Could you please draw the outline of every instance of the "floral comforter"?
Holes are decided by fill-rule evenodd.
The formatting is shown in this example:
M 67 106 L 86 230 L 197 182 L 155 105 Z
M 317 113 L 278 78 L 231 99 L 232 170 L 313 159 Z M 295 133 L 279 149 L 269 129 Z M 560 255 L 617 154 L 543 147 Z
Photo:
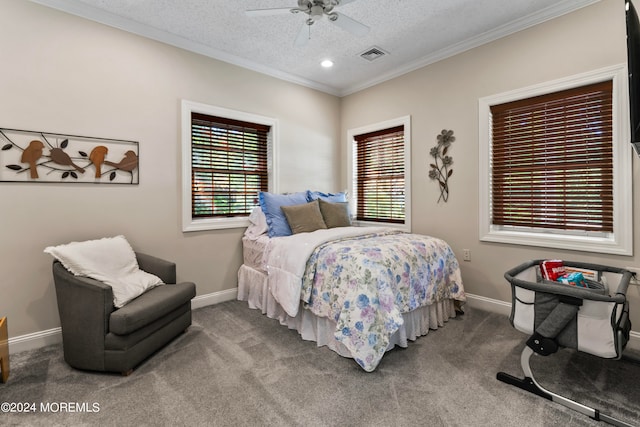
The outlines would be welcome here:
M 454 253 L 446 242 L 436 238 L 393 231 L 384 231 L 322 243 L 314 249 L 306 264 L 303 277 L 300 298 L 314 314 L 333 319 L 337 324 L 335 338 L 347 347 L 358 364 L 366 371 L 374 371 L 387 349 L 390 337 L 403 323 L 402 314 L 445 299 L 465 300 L 459 265 Z

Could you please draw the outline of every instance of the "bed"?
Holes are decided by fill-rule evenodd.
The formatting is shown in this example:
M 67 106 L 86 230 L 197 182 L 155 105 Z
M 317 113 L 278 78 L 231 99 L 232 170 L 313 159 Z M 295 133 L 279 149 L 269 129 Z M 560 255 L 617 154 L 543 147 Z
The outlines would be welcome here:
M 258 208 L 250 215 L 250 224 L 243 237 L 243 263 L 238 272 L 238 300 L 247 301 L 250 308 L 261 310 L 263 314 L 298 332 L 304 340 L 315 341 L 318 346 L 326 346 L 342 356 L 352 358 L 367 372 L 375 370 L 386 352 L 396 346 L 407 347 L 408 343 L 444 325 L 447 320 L 456 316 L 456 303 L 461 304 L 466 300 L 458 262 L 449 245 L 441 239 L 403 232 L 387 227 L 365 227 L 345 226 L 326 228 L 284 236 L 269 236 L 263 210 Z

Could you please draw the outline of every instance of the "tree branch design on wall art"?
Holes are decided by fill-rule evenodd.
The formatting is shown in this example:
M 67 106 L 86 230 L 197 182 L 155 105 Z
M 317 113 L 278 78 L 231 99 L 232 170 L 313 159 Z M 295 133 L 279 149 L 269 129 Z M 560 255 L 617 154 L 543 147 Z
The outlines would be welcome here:
M 449 187 L 448 180 L 453 173 L 453 169 L 451 167 L 453 161 L 452 157 L 448 155 L 449 148 L 455 139 L 453 130 L 448 130 L 444 129 L 437 136 L 437 145 L 430 150 L 430 154 L 434 159 L 434 163 L 430 163 L 429 178 L 438 181 L 440 192 L 440 197 L 438 198 L 438 202 L 442 201 L 447 202 L 449 194 Z
M 79 136 L 23 130 L 0 128 L 0 181 L 9 182 L 71 182 L 133 184 L 139 184 L 138 142 L 123 140 Z

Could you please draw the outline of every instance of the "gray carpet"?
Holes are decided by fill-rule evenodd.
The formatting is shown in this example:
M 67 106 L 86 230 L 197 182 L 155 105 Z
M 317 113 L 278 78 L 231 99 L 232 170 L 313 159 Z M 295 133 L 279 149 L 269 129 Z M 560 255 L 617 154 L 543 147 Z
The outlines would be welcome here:
M 579 413 L 496 380 L 496 373 L 501 370 L 521 377 L 519 357 L 526 336 L 512 329 L 506 317 L 473 309 L 413 343 L 406 349 L 395 349 L 387 353 L 375 372 L 366 374 L 352 359 L 342 358 L 326 348 L 317 348 L 315 343 L 302 341 L 297 333 L 247 307 L 245 302 L 232 301 L 195 310 L 190 329 L 141 365 L 129 376 L 76 371 L 64 363 L 61 344 L 11 356 L 11 376 L 7 384 L 0 384 L 0 402 L 35 403 L 36 413 L 0 413 L 0 425 L 110 425 L 319 426 L 579 426 L 603 425 Z M 531 369 L 540 384 L 552 391 L 578 400 L 635 425 L 640 425 L 640 366 L 629 362 L 607 360 L 564 349 L 549 357 L 533 356 Z M 61 411 L 66 402 L 77 403 L 79 412 Z M 48 405 L 49 412 L 41 412 L 41 405 Z

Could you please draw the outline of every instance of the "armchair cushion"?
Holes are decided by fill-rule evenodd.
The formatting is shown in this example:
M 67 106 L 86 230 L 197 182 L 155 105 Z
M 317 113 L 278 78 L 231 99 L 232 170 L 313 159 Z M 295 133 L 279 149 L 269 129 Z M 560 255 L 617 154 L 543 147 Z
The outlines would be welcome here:
M 178 284 L 174 284 L 156 287 L 144 293 L 144 295 L 133 300 L 125 306 L 111 313 L 109 321 L 109 331 L 118 335 L 127 335 L 147 325 L 171 312 L 180 306 L 188 302 L 196 295 L 195 284 L 190 282 L 186 282 Z
M 62 263 L 67 270 L 77 276 L 89 277 L 109 285 L 113 290 L 113 303 L 116 308 L 120 308 L 149 289 L 163 283 L 160 278 L 140 269 L 133 250 L 125 238 L 121 236 L 81 242 L 73 242 L 63 245 L 46 247 L 44 252 L 49 253 Z

